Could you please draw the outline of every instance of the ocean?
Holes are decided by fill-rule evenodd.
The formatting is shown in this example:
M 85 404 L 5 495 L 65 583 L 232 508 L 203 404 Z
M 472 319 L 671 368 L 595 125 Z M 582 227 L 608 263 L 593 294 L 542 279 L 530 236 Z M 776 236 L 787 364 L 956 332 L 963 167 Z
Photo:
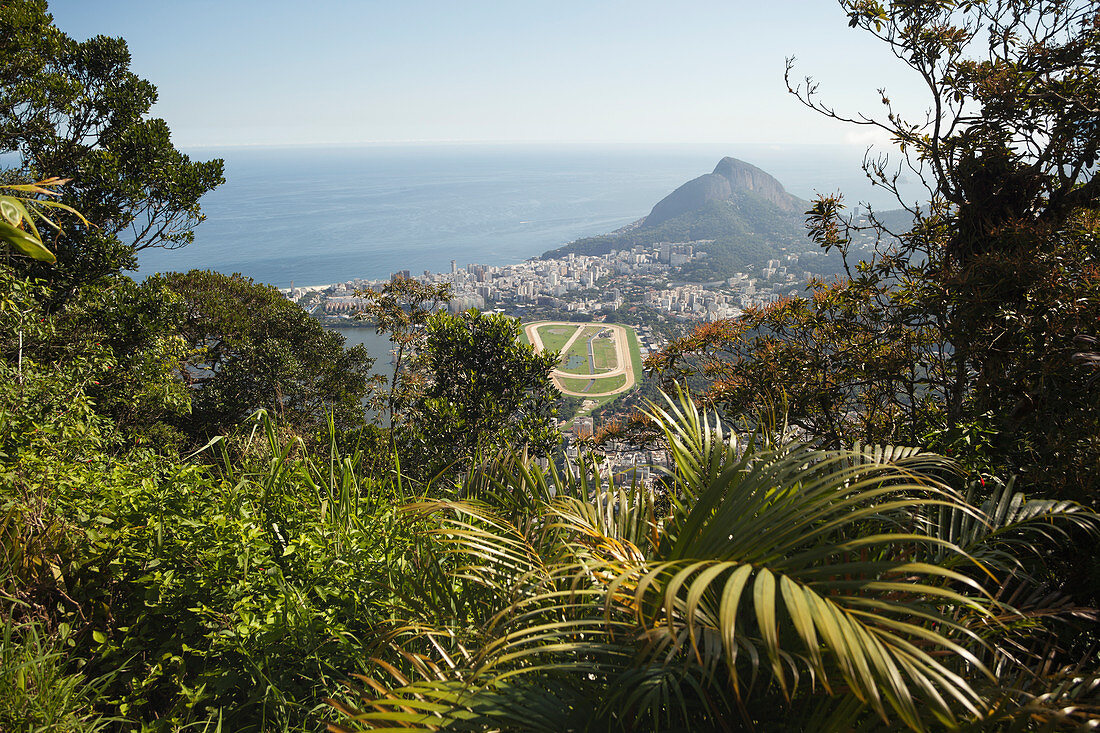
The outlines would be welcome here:
M 860 168 L 864 149 L 844 146 L 756 145 L 604 146 L 441 145 L 205 148 L 185 151 L 195 159 L 224 158 L 226 183 L 201 200 L 206 219 L 196 230 L 194 243 L 178 250 L 149 249 L 140 253 L 138 278 L 157 272 L 203 269 L 242 274 L 280 287 L 318 285 L 358 278 L 382 279 L 397 271 L 449 271 L 451 261 L 499 265 L 521 261 L 578 238 L 609 232 L 644 216 L 657 201 L 691 178 L 710 172 L 722 156 L 731 155 L 756 165 L 776 177 L 791 193 L 810 200 L 816 192 L 845 191 L 847 201 L 869 200 L 880 208 L 896 208 L 884 194 L 871 189 Z

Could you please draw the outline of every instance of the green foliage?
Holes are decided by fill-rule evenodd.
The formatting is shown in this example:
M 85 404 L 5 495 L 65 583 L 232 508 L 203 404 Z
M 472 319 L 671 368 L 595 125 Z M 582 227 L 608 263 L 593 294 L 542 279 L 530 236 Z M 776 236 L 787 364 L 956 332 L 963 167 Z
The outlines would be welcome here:
M 926 730 L 980 723 L 985 717 L 1024 721 L 1035 712 L 1004 695 L 996 680 L 1016 674 L 1029 650 L 1047 644 L 1041 619 L 1074 613 L 1054 603 L 1011 606 L 988 592 L 1033 583 L 1018 559 L 1062 539 L 1073 529 L 1100 532 L 1100 518 L 1069 503 L 1028 501 L 1007 485 L 978 508 L 943 482 L 955 469 L 949 460 L 906 447 L 824 451 L 780 440 L 743 444 L 685 398 L 650 416 L 663 430 L 673 458 L 664 501 L 643 486 L 600 474 L 595 464 L 549 478 L 524 461 L 489 465 L 468 481 L 467 501 L 422 503 L 407 510 L 434 518 L 438 552 L 456 565 L 455 580 L 483 586 L 473 625 L 429 628 L 394 642 L 404 664 L 380 663 L 356 704 L 336 703 L 346 716 L 339 730 L 408 726 L 414 729 L 641 730 L 874 728 Z M 1089 719 L 1090 714 L 1045 710 L 1031 719 L 1075 724 Z M 1085 682 L 1073 696 L 1087 695 L 1092 687 Z
M 432 469 L 428 475 L 479 453 L 523 446 L 534 455 L 545 455 L 561 441 L 556 422 L 558 393 L 549 376 L 557 364 L 557 353 L 536 354 L 532 345 L 520 343 L 520 322 L 515 319 L 471 310 L 455 316 L 440 311 L 427 319 L 424 342 L 417 358 L 430 379 L 413 408 L 413 453 L 421 456 Z
M 27 377 L 21 392 L 11 380 L 0 383 L 0 437 L 3 450 L 0 537 L 3 591 L 19 595 L 22 613 L 47 618 L 59 633 L 51 667 L 60 693 L 78 687 L 77 673 L 95 682 L 95 695 L 83 699 L 111 716 L 162 731 L 219 720 L 229 730 L 299 729 L 317 725 L 319 700 L 328 688 L 360 667 L 363 651 L 386 632 L 389 619 L 411 614 L 403 601 L 419 574 L 407 555 L 417 541 L 398 520 L 391 485 L 362 476 L 360 453 L 340 454 L 331 425 L 328 460 L 309 460 L 301 440 L 284 441 L 269 419 L 255 423 L 256 438 L 244 458 L 231 462 L 226 452 L 221 470 L 168 462 L 142 449 L 119 456 L 102 452 L 97 424 L 42 424 L 42 416 L 8 412 L 13 391 L 42 399 L 52 384 Z M 41 410 L 45 416 L 59 416 L 58 396 Z M 27 636 L 10 647 L 13 654 L 30 643 Z
M 250 278 L 197 270 L 151 278 L 149 287 L 161 287 L 172 294 L 181 315 L 179 329 L 190 351 L 178 372 L 191 391 L 191 413 L 178 418 L 177 426 L 199 444 L 229 431 L 255 409 L 270 410 L 284 426 L 308 435 L 321 429 L 331 412 L 340 430 L 361 426 L 365 418 L 362 403 L 370 387 L 370 369 L 373 362 L 362 345 L 345 350 L 342 336 L 326 329 L 273 287 L 254 283 Z
M 41 285 L 16 276 L 9 268 L 0 267 L 0 350 L 6 362 L 19 364 L 20 360 L 20 348 L 24 340 L 41 338 L 48 330 L 44 313 L 36 294 Z
M 135 252 L 150 246 L 182 246 L 191 241 L 193 228 L 202 218 L 198 198 L 222 182 L 222 161 L 193 162 L 173 146 L 165 122 L 146 117 L 156 98 L 156 87 L 129 71 L 130 55 L 123 40 L 98 36 L 79 43 L 55 28 L 43 2 L 35 0 L 10 0 L 0 15 L 0 151 L 16 151 L 22 164 L 15 178 L 35 181 L 54 175 L 73 179 L 63 192 L 62 203 L 81 211 L 96 227 L 76 223 L 50 242 L 58 263 L 48 268 L 19 262 L 20 269 L 56 284 L 55 297 L 65 297 L 68 289 L 135 266 Z
M 506 451 L 495 461 L 473 465 L 461 482 L 463 503 L 406 497 L 403 477 L 365 472 L 362 452 L 342 453 L 332 426 L 327 457 L 282 434 L 262 415 L 252 424 L 254 437 L 235 458 L 220 449 L 220 467 L 175 464 L 146 451 L 104 452 L 111 423 L 95 416 L 79 385 L 36 370 L 0 383 L 0 433 L 5 521 L 0 529 L 6 591 L 55 628 L 57 690 L 79 690 L 68 709 L 135 721 L 157 730 L 221 725 L 232 730 L 309 729 L 325 714 L 317 704 L 357 671 L 374 676 L 388 700 L 371 699 L 376 723 L 395 719 L 387 710 L 404 710 L 404 722 L 516 729 L 700 728 L 774 719 L 779 707 L 786 722 L 835 713 L 870 724 L 878 714 L 919 727 L 939 716 L 1016 715 L 1022 703 L 974 672 L 980 665 L 1010 680 L 1025 659 L 1058 670 L 1066 653 L 1049 654 L 1048 625 L 1062 616 L 1084 613 L 1036 584 L 1048 550 L 1074 531 L 1096 533 L 1096 518 L 1073 504 L 1026 500 L 1010 486 L 997 486 L 982 507 L 944 485 L 950 462 L 907 449 L 824 452 L 797 445 L 739 443 L 685 400 L 651 416 L 664 428 L 676 468 L 657 492 L 603 475 L 593 463 L 544 476 L 527 458 Z M 737 611 L 722 611 L 732 581 L 742 582 Z M 801 681 L 808 672 L 829 685 L 836 702 Z M 832 615 L 807 611 L 800 599 L 840 610 Z M 1042 697 L 1031 682 L 1028 711 L 1050 699 L 1075 699 Z M 861 645 L 827 636 L 846 629 Z M 917 683 L 927 675 L 943 701 Z M 435 713 L 425 720 L 408 713 L 425 707 Z M 901 671 L 884 673 L 882 653 Z
M 843 259 L 848 279 L 679 341 L 656 362 L 669 375 L 710 381 L 709 400 L 744 418 L 763 414 L 756 439 L 740 439 L 686 396 L 651 409 L 641 429 L 672 461 L 654 485 L 604 472 L 596 455 L 541 471 L 532 457 L 556 444 L 552 362 L 517 342 L 518 324 L 495 315 L 436 313 L 449 291 L 402 279 L 367 293 L 369 317 L 395 342 L 397 375 L 384 396 L 390 427 L 361 424 L 369 357 L 344 345 L 271 287 L 202 271 L 135 282 L 114 274 L 142 247 L 183 245 L 200 216 L 197 199 L 220 180 L 220 162 L 193 163 L 172 148 L 163 122 L 145 119 L 156 90 L 129 72 L 125 43 L 101 37 L 78 44 L 54 28 L 42 2 L 11 0 L 0 14 L 0 149 L 17 151 L 24 168 L 6 179 L 72 174 L 66 197 L 100 227 L 76 224 L 47 244 L 59 254 L 55 271 L 12 256 L 0 271 L 0 721 L 2 730 L 314 730 L 341 710 L 343 727 L 479 730 L 1069 729 L 1097 725 L 1095 630 L 1086 584 L 1066 559 L 1096 546 L 1100 518 L 1066 496 L 1091 497 L 1099 454 L 1093 343 L 1097 319 L 1096 44 L 1096 10 L 1085 3 L 842 3 L 851 18 L 931 79 L 948 127 L 914 128 L 890 112 L 884 125 L 932 174 L 936 196 L 897 237 L 878 221 L 881 248 L 864 264 L 848 260 L 856 235 L 835 199 L 823 199 L 810 214 L 813 239 Z M 699 238 L 731 212 L 712 208 L 693 221 L 665 222 L 660 239 Z M 36 203 L 0 204 L 7 225 L 29 233 Z M 453 499 L 419 481 L 455 462 Z M 961 456 L 965 464 L 917 449 L 864 444 L 923 441 Z M 970 61 L 964 46 L 986 35 L 997 41 L 989 61 Z M 1047 35 L 1025 45 L 1011 31 L 1040 19 Z M 173 425 L 206 448 L 180 460 Z M 768 429 L 783 406 L 798 440 Z M 1052 488 L 1054 499 L 1023 494 L 1017 486 Z M 763 219 L 751 225 L 778 238 L 782 226 Z M 874 160 L 868 169 L 885 186 L 896 184 Z M 1004 468 L 1021 470 L 1019 481 L 992 478 Z
M 190 411 L 191 393 L 177 375 L 179 364 L 188 354 L 188 345 L 180 333 L 180 298 L 159 279 L 153 278 L 139 284 L 127 277 L 117 277 L 81 289 L 77 295 L 55 310 L 53 337 L 37 349 L 39 360 L 78 370 L 85 382 L 85 389 L 95 404 L 97 412 L 113 421 L 120 439 L 140 444 L 142 440 L 168 444 L 179 442 L 172 425 Z
M 110 721 L 91 711 L 91 702 L 97 691 L 79 674 L 66 674 L 63 669 L 64 645 L 68 638 L 65 632 L 52 637 L 36 623 L 14 624 L 9 616 L 4 614 L 4 623 L 0 631 L 0 730 L 16 733 L 60 732 L 69 733 L 91 733 L 106 729 Z
M 417 373 L 410 359 L 423 343 L 427 323 L 430 315 L 450 301 L 450 284 L 431 286 L 410 278 L 395 278 L 377 290 L 368 289 L 357 294 L 368 302 L 359 317 L 374 323 L 378 334 L 386 334 L 394 345 L 393 356 L 394 371 L 389 387 L 379 408 L 384 407 L 389 419 L 391 434 L 395 437 L 405 412 L 418 394 L 423 382 L 423 375 Z
M 1094 467 L 1100 459 L 1099 392 L 1090 386 L 1093 372 L 1074 358 L 1078 335 L 1092 332 L 1100 312 L 1100 292 L 1094 264 L 1098 255 L 1095 216 L 1083 215 L 1058 234 L 1033 243 L 1026 254 L 982 256 L 966 271 L 943 270 L 930 263 L 917 266 L 893 255 L 854 267 L 851 278 L 814 285 L 811 297 L 791 299 L 748 312 L 735 321 L 703 325 L 647 362 L 666 384 L 690 377 L 707 380 L 707 398 L 733 415 L 764 416 L 781 404 L 790 423 L 827 446 L 838 447 L 857 441 L 921 443 L 964 459 L 973 470 L 1021 473 L 1028 485 L 1089 503 L 1097 497 Z M 906 239 L 925 235 L 918 229 Z
M 768 417 L 774 406 L 782 405 L 788 422 L 827 447 L 838 448 L 856 442 L 918 442 L 938 411 L 929 384 L 935 376 L 927 366 L 941 351 L 930 326 L 905 328 L 897 324 L 893 303 L 880 278 L 865 277 L 828 284 L 816 283 L 811 299 L 787 299 L 762 309 L 751 309 L 739 319 L 703 325 L 686 337 L 672 341 L 661 353 L 651 356 L 647 365 L 659 374 L 666 385 L 689 376 L 704 376 L 708 387 L 707 400 L 724 406 L 731 415 Z
M 67 381 L 91 400 L 99 414 L 113 422 L 116 441 L 127 442 L 153 439 L 172 443 L 174 432 L 166 422 L 188 409 L 189 393 L 177 377 L 177 365 L 186 353 L 185 343 L 178 335 L 177 298 L 156 280 L 139 285 L 122 276 L 81 290 L 51 313 L 45 305 L 53 296 L 41 281 L 31 282 L 0 267 L 0 309 L 9 315 L 0 326 L 0 355 L 19 381 L 21 373 L 35 371 L 50 372 L 52 380 Z

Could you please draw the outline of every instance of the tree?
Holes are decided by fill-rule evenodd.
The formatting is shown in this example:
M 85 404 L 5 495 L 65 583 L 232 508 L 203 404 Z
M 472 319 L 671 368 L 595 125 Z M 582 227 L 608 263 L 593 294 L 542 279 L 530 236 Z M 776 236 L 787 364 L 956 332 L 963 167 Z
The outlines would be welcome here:
M 1095 176 L 1100 130 L 1095 121 L 1100 102 L 1100 8 L 1079 0 L 1006 0 L 878 3 L 874 0 L 841 0 L 851 24 L 879 39 L 923 80 L 930 100 L 927 117 L 914 122 L 903 117 L 882 89 L 885 116 L 845 115 L 822 102 L 814 80 L 787 85 L 805 104 L 828 116 L 887 131 L 899 148 L 900 166 L 886 157 L 867 157 L 865 167 L 872 180 L 895 194 L 908 213 L 905 217 L 868 216 L 876 245 L 870 252 L 854 250 L 855 221 L 843 212 L 840 197 L 822 197 L 808 214 L 810 233 L 823 248 L 843 254 L 847 277 L 833 284 L 817 283 L 812 299 L 785 302 L 731 324 L 703 328 L 650 363 L 668 376 L 703 373 L 715 377 L 711 397 L 731 410 L 760 409 L 760 395 L 786 400 L 792 420 L 814 438 L 836 446 L 855 439 L 915 441 L 965 454 L 974 468 L 1019 472 L 1027 484 L 1087 502 L 1097 502 L 1096 464 L 1100 461 L 1100 391 L 1089 388 L 1090 371 L 1074 360 L 1076 337 L 1091 335 L 1100 316 L 1100 286 L 1094 265 L 1100 255 L 1100 183 Z M 903 200 L 896 184 L 903 172 L 923 179 L 930 195 L 922 205 Z
M 884 91 L 885 119 L 862 117 L 850 121 L 886 130 L 901 150 L 904 164 L 924 180 L 932 195 L 922 210 L 909 206 L 917 225 L 903 236 L 891 239 L 892 255 L 869 262 L 868 272 L 887 287 L 898 281 L 911 298 L 910 307 L 897 309 L 904 320 L 920 316 L 939 331 L 942 345 L 937 363 L 929 366 L 944 413 L 938 432 L 953 442 L 979 421 L 988 425 L 993 451 L 1030 482 L 1085 501 L 1097 501 L 1095 467 L 1100 455 L 1096 414 L 1100 396 L 1086 388 L 1087 373 L 1072 362 L 1075 337 L 1092 330 L 1100 314 L 1100 287 L 1095 274 L 1100 181 L 1094 174 L 1100 142 L 1100 7 L 1080 0 L 997 0 L 990 2 L 897 3 L 843 2 L 850 24 L 874 35 L 917 72 L 928 90 L 930 111 L 925 121 L 903 120 Z M 897 196 L 896 177 L 883 157 L 867 165 L 874 179 Z M 815 88 L 809 83 L 801 88 L 803 102 L 827 114 L 838 115 L 816 101 Z M 879 234 L 889 234 L 880 222 L 871 222 Z M 831 243 L 844 246 L 843 235 Z
M 64 369 L 66 364 L 84 379 L 84 388 L 100 415 L 110 418 L 119 439 L 141 443 L 149 441 L 166 445 L 178 443 L 180 437 L 172 427 L 189 418 L 191 393 L 179 377 L 178 366 L 188 355 L 188 345 L 180 334 L 180 299 L 160 278 L 152 278 L 140 284 L 125 276 L 82 287 L 77 295 L 50 318 L 56 329 L 52 339 L 36 348 L 37 358 Z
M 129 71 L 130 57 L 124 40 L 99 36 L 79 43 L 55 28 L 42 0 L 4 0 L 0 17 L 0 152 L 15 152 L 21 167 L 6 178 L 26 181 L 56 176 L 71 178 L 61 201 L 82 212 L 95 226 L 75 224 L 49 242 L 59 261 L 52 269 L 20 261 L 19 269 L 53 283 L 54 298 L 67 298 L 73 288 L 136 266 L 136 252 L 148 247 L 180 247 L 191 241 L 193 228 L 202 218 L 198 199 L 223 181 L 223 161 L 195 162 L 174 147 L 165 121 L 146 117 L 157 96 L 155 86 Z
M 928 327 L 890 330 L 894 311 L 880 301 L 880 283 L 859 279 L 815 284 L 812 298 L 787 298 L 765 307 L 749 309 L 739 318 L 700 326 L 687 336 L 674 340 L 647 361 L 648 368 L 658 373 L 667 390 L 676 381 L 704 381 L 706 400 L 747 421 L 774 421 L 777 410 L 788 423 L 826 448 L 837 449 L 857 443 L 895 442 L 919 444 L 934 419 L 935 406 L 929 404 L 927 366 L 938 345 Z
M 387 334 L 393 345 L 393 376 L 382 403 L 388 416 L 391 435 L 391 446 L 396 448 L 396 436 L 406 409 L 414 400 L 423 381 L 415 369 L 410 369 L 410 358 L 422 344 L 428 319 L 433 313 L 450 300 L 450 284 L 426 285 L 414 279 L 398 277 L 386 283 L 378 290 L 370 288 L 356 293 L 367 301 L 358 318 L 374 322 L 378 334 Z
M 880 91 L 886 117 L 844 115 L 820 101 L 817 84 L 811 79 L 792 86 L 788 62 L 788 87 L 807 107 L 855 125 L 876 127 L 886 132 L 901 150 L 903 165 L 925 182 L 931 194 L 932 209 L 946 205 L 953 225 L 942 254 L 954 264 L 965 264 L 974 257 L 1012 243 L 1006 234 L 1019 233 L 1026 223 L 1038 228 L 1039 237 L 1071 218 L 1082 208 L 1096 209 L 1100 184 L 1092 169 L 1100 152 L 1100 131 L 1094 121 L 1100 110 L 1100 8 L 1087 0 L 954 0 L 882 3 L 877 0 L 839 0 L 852 26 L 873 35 L 921 78 L 928 94 L 929 109 L 924 120 L 910 121 L 896 111 L 885 89 Z M 872 178 L 904 203 L 885 157 L 867 161 Z
M 180 368 L 180 376 L 191 389 L 191 414 L 180 420 L 180 427 L 197 441 L 231 430 L 252 411 L 263 407 L 277 415 L 282 423 L 304 434 L 321 428 L 331 411 L 338 429 L 351 428 L 364 423 L 363 400 L 368 396 L 372 360 L 362 345 L 345 350 L 343 336 L 324 329 L 321 324 L 272 286 L 257 284 L 247 277 L 196 270 L 186 273 L 173 273 L 151 280 L 162 281 L 178 298 L 182 316 L 181 332 L 193 351 Z
M 545 455 L 561 441 L 556 421 L 558 393 L 549 376 L 559 360 L 556 353 L 536 354 L 532 345 L 520 343 L 520 324 L 517 319 L 470 310 L 458 315 L 436 312 L 427 320 L 423 345 L 418 360 L 427 376 L 427 384 L 413 406 L 418 451 L 434 471 L 482 452 L 521 446 L 535 455 Z
M 198 198 L 222 182 L 222 161 L 193 162 L 173 146 L 165 122 L 147 117 L 156 96 L 155 86 L 129 72 L 130 57 L 124 40 L 98 37 L 79 43 L 55 28 L 42 0 L 5 0 L 0 7 L 0 153 L 14 153 L 19 168 L 0 172 L 0 184 L 38 180 L 38 184 L 11 186 L 23 197 L 2 202 L 4 238 L 33 258 L 5 255 L 5 263 L 42 303 L 41 318 L 50 322 L 42 338 L 28 339 L 20 353 L 30 361 L 73 370 L 73 379 L 86 387 L 100 413 L 113 419 L 122 437 L 174 420 L 187 408 L 187 392 L 172 375 L 182 344 L 171 307 L 174 298 L 154 282 L 138 285 L 118 273 L 136 265 L 136 252 L 149 246 L 182 246 L 191 240 L 193 227 L 202 219 Z M 51 208 L 83 213 L 51 232 L 43 217 Z M 71 179 L 59 192 L 60 177 Z

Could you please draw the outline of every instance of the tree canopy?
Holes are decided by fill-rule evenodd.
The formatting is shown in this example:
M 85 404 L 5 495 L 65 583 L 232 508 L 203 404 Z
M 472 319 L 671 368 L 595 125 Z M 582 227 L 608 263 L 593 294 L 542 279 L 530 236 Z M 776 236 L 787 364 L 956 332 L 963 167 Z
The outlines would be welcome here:
M 868 157 L 864 164 L 873 181 L 893 192 L 908 211 L 909 226 L 899 230 L 872 212 L 867 228 L 878 244 L 865 260 L 857 263 L 849 248 L 858 229 L 837 196 L 821 197 L 807 214 L 811 237 L 825 249 L 843 254 L 846 276 L 833 283 L 817 282 L 812 298 L 788 300 L 730 323 L 705 326 L 649 362 L 667 378 L 702 373 L 711 377 L 711 398 L 734 413 L 755 413 L 783 402 L 793 423 L 827 445 L 840 446 L 853 440 L 918 442 L 966 456 L 975 469 L 1016 471 L 1031 485 L 1084 501 L 1098 502 L 1096 466 L 1100 459 L 1100 398 L 1091 371 L 1075 356 L 1100 323 L 1100 282 L 1096 274 L 1100 187 L 1095 175 L 1100 129 L 1095 123 L 1100 84 L 1097 54 L 1100 13 L 1093 2 L 1010 0 L 983 2 L 882 3 L 841 1 L 852 25 L 874 36 L 918 74 L 928 94 L 928 116 L 913 122 L 902 117 L 883 89 L 884 116 L 846 115 L 825 103 L 813 79 L 787 85 L 805 104 L 829 116 L 887 131 L 898 148 L 895 156 Z M 896 184 L 903 173 L 919 176 L 930 194 L 925 202 L 904 201 Z
M 124 39 L 97 36 L 79 43 L 56 28 L 43 0 L 5 0 L 0 18 L 0 152 L 16 153 L 20 168 L 7 174 L 9 181 L 35 181 L 54 176 L 73 179 L 63 190 L 62 201 L 83 213 L 94 226 L 75 222 L 50 242 L 59 262 L 48 268 L 21 260 L 18 267 L 56 284 L 55 297 L 64 297 L 70 288 L 136 267 L 136 252 L 148 247 L 179 247 L 193 240 L 193 227 L 202 220 L 199 197 L 224 181 L 222 160 L 194 161 L 174 147 L 165 121 L 147 116 L 157 97 L 156 87 L 129 70 L 130 55 Z
M 428 381 L 413 407 L 417 451 L 426 456 L 436 469 L 477 454 L 498 451 L 507 447 L 528 449 L 533 455 L 546 455 L 561 439 L 556 423 L 558 393 L 549 376 L 559 360 L 556 353 L 536 354 L 531 345 L 520 342 L 520 321 L 509 317 L 471 310 L 457 315 L 437 312 L 427 320 L 423 345 L 418 358 Z
M 185 432 L 201 440 L 230 431 L 251 412 L 263 407 L 273 413 L 287 426 L 306 434 L 323 426 L 331 412 L 339 429 L 355 428 L 364 422 L 363 400 L 369 395 L 372 360 L 362 346 L 345 349 L 343 336 L 323 328 L 320 323 L 272 286 L 258 284 L 240 275 L 228 276 L 209 271 L 191 271 L 158 277 L 179 300 L 177 306 L 182 312 L 181 332 L 192 352 L 180 366 L 181 380 L 191 388 L 191 412 L 178 422 Z

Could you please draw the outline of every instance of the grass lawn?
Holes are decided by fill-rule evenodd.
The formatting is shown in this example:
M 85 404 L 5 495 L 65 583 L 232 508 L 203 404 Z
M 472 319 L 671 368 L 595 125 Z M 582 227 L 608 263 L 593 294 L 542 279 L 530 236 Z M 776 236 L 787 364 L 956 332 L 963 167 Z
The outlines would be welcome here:
M 617 376 L 594 380 L 596 382 L 591 391 L 598 394 L 612 391 L 621 387 L 625 384 L 627 378 L 625 373 Z
M 538 332 L 543 344 L 544 349 L 548 351 L 560 351 L 573 333 L 577 329 L 573 327 L 553 326 L 538 326 Z
M 598 338 L 593 343 L 593 348 L 594 364 L 596 373 L 612 370 L 618 366 L 617 352 L 614 339 L 608 338 Z
M 594 380 L 584 379 L 561 379 L 562 383 L 567 389 L 578 392 L 583 392 L 590 382 L 595 382 L 586 394 L 592 394 L 594 399 L 598 395 L 614 390 L 625 384 L 626 379 L 626 375 L 619 375 L 614 377 L 600 378 Z
M 565 388 L 572 391 L 582 392 L 591 380 L 587 379 L 567 379 L 563 378 L 559 380 Z

